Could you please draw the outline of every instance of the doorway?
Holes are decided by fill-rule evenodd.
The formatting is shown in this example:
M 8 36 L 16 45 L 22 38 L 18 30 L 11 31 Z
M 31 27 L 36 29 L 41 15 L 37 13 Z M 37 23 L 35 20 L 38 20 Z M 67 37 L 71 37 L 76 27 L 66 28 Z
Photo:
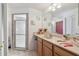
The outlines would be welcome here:
M 13 48 L 15 49 L 22 50 L 26 50 L 28 47 L 28 43 L 27 45 L 28 41 L 28 19 L 27 18 L 28 14 L 14 14 L 13 17 L 13 32 L 12 30 L 13 34 L 13 39 L 12 37 L 13 43 Z
M 9 48 L 8 48 L 8 56 L 36 56 L 37 55 L 35 51 L 30 51 L 30 50 L 28 50 L 28 14 L 14 14 L 12 15 L 12 43 L 9 43 L 9 40 L 8 43 L 9 43 Z M 10 42 L 11 42 L 11 41 Z
M 8 46 L 9 49 L 22 50 L 27 50 L 28 48 L 28 14 L 26 13 L 27 14 L 23 13 L 19 13 L 17 14 L 13 14 L 12 17 L 12 44 L 10 40 L 8 41 L 9 43 L 9 48 Z

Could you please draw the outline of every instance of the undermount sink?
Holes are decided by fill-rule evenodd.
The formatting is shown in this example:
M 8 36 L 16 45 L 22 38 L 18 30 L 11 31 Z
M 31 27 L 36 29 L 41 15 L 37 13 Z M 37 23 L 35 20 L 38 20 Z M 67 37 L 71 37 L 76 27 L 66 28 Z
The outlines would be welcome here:
M 45 34 L 44 37 L 48 39 L 52 39 L 53 36 L 50 34 Z
M 73 47 L 73 44 L 72 43 L 65 40 L 57 40 L 57 42 L 58 44 L 63 46 L 64 47 Z
M 57 42 L 67 42 L 64 40 L 57 40 Z
M 52 37 L 51 37 L 43 36 L 48 39 L 52 39 Z

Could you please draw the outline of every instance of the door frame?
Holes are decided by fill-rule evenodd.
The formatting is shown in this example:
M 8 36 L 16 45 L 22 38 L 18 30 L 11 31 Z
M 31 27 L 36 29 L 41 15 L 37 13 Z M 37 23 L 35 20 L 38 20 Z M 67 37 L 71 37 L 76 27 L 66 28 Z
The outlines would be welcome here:
M 12 45 L 11 43 L 12 49 L 24 50 L 28 49 L 28 40 L 29 30 L 29 24 L 28 17 L 28 13 L 16 13 L 12 14 Z M 25 23 L 26 27 L 24 28 L 28 30 L 25 30 L 26 34 L 25 32 L 25 42 L 26 40 L 25 45 L 25 46 L 27 47 L 23 48 L 16 47 L 15 42 L 17 40 L 13 40 L 17 37 L 15 37 L 13 32 L 15 31 L 14 28 L 14 15 L 20 15 L 21 14 L 26 14 L 26 25 Z M 27 46 L 26 46 L 26 45 L 27 45 Z

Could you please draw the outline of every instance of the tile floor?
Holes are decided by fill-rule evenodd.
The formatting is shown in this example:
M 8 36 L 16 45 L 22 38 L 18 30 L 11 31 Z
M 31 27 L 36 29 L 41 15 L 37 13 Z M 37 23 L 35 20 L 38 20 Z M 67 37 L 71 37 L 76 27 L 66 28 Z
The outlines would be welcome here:
M 23 51 L 10 49 L 8 51 L 8 56 L 37 56 L 36 52 L 34 51 L 28 51 L 30 50 Z

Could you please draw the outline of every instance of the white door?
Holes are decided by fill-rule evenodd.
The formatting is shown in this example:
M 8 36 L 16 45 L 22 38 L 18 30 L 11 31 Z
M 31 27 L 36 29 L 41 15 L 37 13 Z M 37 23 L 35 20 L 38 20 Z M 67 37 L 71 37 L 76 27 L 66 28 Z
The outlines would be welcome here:
M 14 14 L 13 19 L 14 23 L 13 27 L 14 25 L 14 44 L 16 49 L 25 50 L 27 47 L 27 24 L 26 26 L 27 20 L 27 14 Z

